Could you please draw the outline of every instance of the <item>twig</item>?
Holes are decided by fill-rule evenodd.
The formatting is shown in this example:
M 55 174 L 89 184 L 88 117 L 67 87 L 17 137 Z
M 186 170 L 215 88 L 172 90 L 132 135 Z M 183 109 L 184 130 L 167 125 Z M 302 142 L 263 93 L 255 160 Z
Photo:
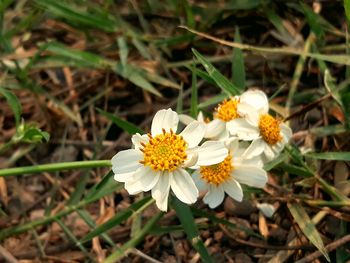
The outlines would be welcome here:
M 2 246 L 0 244 L 0 253 L 4 258 L 4 259 L 10 263 L 18 263 L 18 260 L 7 250 Z
M 309 111 L 317 106 L 323 101 L 329 98 L 331 98 L 331 94 L 330 93 L 325 95 L 319 99 L 305 106 L 299 110 L 286 117 L 283 121 L 287 121 L 299 115 Z
M 325 246 L 325 247 L 328 252 L 332 251 L 348 242 L 350 242 L 350 235 L 346 235 L 339 239 Z M 305 257 L 300 260 L 296 261 L 296 263 L 306 263 L 311 262 L 321 256 L 322 256 L 322 253 L 319 251 L 317 251 Z
M 161 261 L 159 261 L 151 257 L 139 250 L 135 248 L 133 248 L 128 251 L 128 252 L 132 253 L 145 259 L 149 261 L 149 262 L 156 263 L 161 263 Z

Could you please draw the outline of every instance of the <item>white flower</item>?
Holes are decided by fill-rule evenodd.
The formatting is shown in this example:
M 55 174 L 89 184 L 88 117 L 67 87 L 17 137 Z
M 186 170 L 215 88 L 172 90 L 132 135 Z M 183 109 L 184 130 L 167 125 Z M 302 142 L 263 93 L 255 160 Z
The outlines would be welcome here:
M 213 114 L 213 121 L 205 121 L 201 112 L 198 114 L 197 120 L 205 124 L 206 128 L 205 138 L 217 140 L 225 140 L 229 138 L 228 125 L 231 121 L 242 117 L 238 111 L 238 106 L 241 102 L 241 96 L 236 96 L 226 99 L 217 105 Z M 180 121 L 186 124 L 194 120 L 192 117 L 185 115 L 180 115 Z
M 224 199 L 225 192 L 234 199 L 241 202 L 243 198 L 243 192 L 240 184 L 245 184 L 253 187 L 262 188 L 264 187 L 267 181 L 267 174 L 262 168 L 262 163 L 259 158 L 243 159 L 241 154 L 246 150 L 240 147 L 237 139 L 230 139 L 227 143 L 226 147 L 228 148 L 229 152 L 224 161 L 214 165 L 208 166 L 202 166 L 193 173 L 193 177 L 197 186 L 200 191 L 207 191 L 207 192 L 203 199 L 204 203 L 208 204 L 210 208 L 214 208 L 221 204 Z M 203 145 L 207 143 L 206 141 Z
M 244 154 L 248 158 L 249 158 L 263 154 L 268 162 L 277 156 L 288 142 L 292 135 L 292 131 L 287 125 L 268 114 L 268 109 L 269 111 L 267 96 L 261 91 L 254 91 L 246 91 L 241 97 L 241 102 L 236 109 L 243 118 L 233 120 L 228 123 L 227 127 L 230 133 L 242 140 L 253 141 Z
M 179 200 L 188 204 L 194 203 L 197 199 L 198 195 L 198 191 L 190 175 L 184 168 L 195 165 L 199 161 L 210 165 L 223 160 L 227 154 L 227 149 L 223 148 L 223 143 L 217 142 L 207 147 L 197 147 L 203 138 L 205 132 L 205 128 L 203 124 L 197 121 L 192 122 L 179 134 L 175 134 L 179 121 L 178 114 L 170 109 L 158 111 L 153 118 L 151 129 L 151 134 L 145 135 L 136 134 L 132 137 L 132 141 L 135 148 L 122 151 L 116 154 L 112 159 L 112 169 L 115 174 L 114 180 L 125 183 L 125 187 L 129 194 L 135 194 L 145 191 L 151 190 L 152 196 L 156 201 L 156 204 L 160 210 L 167 211 L 169 193 L 171 189 Z M 201 149 L 200 153 L 196 153 Z

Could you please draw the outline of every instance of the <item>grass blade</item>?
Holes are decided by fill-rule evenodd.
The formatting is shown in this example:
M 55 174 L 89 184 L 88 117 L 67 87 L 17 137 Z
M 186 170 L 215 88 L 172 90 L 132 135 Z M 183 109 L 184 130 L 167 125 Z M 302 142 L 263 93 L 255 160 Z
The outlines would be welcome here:
M 21 112 L 22 110 L 21 105 L 17 97 L 10 91 L 6 89 L 0 87 L 0 93 L 4 96 L 11 108 L 14 114 L 15 119 L 16 123 L 16 127 L 18 127 L 20 123 Z
M 188 239 L 191 243 L 193 247 L 197 250 L 201 257 L 202 262 L 206 263 L 209 262 L 213 262 L 212 258 L 211 257 L 199 235 L 199 232 L 195 222 L 194 219 L 193 215 L 190 208 L 187 204 L 185 204 L 180 201 L 175 197 L 174 196 L 171 200 L 172 202 L 172 206 L 175 210 L 178 217 L 183 227 Z
M 299 226 L 302 231 L 312 244 L 316 246 L 320 252 L 324 255 L 328 262 L 330 262 L 330 259 L 328 255 L 327 251 L 319 234 L 314 223 L 313 223 L 303 207 L 299 204 L 293 203 L 295 204 L 288 204 L 288 207 L 292 215 L 296 222 Z
M 190 110 L 191 116 L 195 119 L 197 118 L 198 112 L 198 95 L 197 80 L 197 76 L 195 71 L 192 71 L 192 77 L 191 94 L 191 105 Z M 193 65 L 193 68 L 195 68 L 195 65 Z
M 230 95 L 236 95 L 240 93 L 238 88 L 232 83 L 214 67 L 208 60 L 197 51 L 193 48 L 192 51 L 196 57 L 201 63 L 204 67 L 208 73 L 209 75 L 222 90 Z
M 103 15 L 100 13 L 83 11 L 77 7 L 69 4 L 67 2 L 51 0 L 36 0 L 35 2 L 41 7 L 50 12 L 56 16 L 64 19 L 70 23 L 77 25 L 77 29 L 80 26 L 78 25 L 88 27 L 97 28 L 107 32 L 115 32 L 118 28 L 116 22 L 107 16 Z
M 245 73 L 244 60 L 243 53 L 241 49 L 234 48 L 232 62 L 232 81 L 235 86 L 242 91 L 245 89 L 246 74 Z M 235 33 L 235 42 L 240 43 L 241 43 L 241 40 L 239 30 L 237 26 Z
M 96 108 L 99 113 L 104 116 L 109 120 L 122 129 L 132 135 L 136 133 L 138 133 L 143 134 L 144 132 L 139 128 L 135 125 L 127 121 L 121 119 L 115 115 L 114 114 L 103 111 L 102 109 Z
M 344 6 L 345 12 L 348 22 L 350 22 L 350 0 L 344 0 Z

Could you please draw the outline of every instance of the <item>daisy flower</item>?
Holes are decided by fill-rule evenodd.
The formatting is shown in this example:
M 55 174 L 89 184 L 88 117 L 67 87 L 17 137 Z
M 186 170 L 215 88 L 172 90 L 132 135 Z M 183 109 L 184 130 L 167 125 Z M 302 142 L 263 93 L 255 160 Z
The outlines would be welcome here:
M 112 169 L 115 175 L 114 180 L 125 183 L 125 187 L 129 194 L 135 194 L 145 191 L 151 190 L 152 197 L 156 200 L 156 204 L 160 210 L 167 211 L 169 193 L 171 189 L 178 199 L 185 203 L 190 204 L 196 202 L 198 195 L 198 191 L 192 178 L 185 168 L 195 165 L 198 161 L 210 165 L 223 160 L 227 154 L 227 149 L 223 147 L 223 143 L 217 142 L 198 147 L 205 133 L 205 127 L 201 122 L 195 121 L 191 122 L 180 134 L 176 134 L 179 119 L 178 114 L 170 109 L 165 110 L 161 110 L 156 113 L 152 122 L 151 133 L 146 135 L 135 134 L 132 138 L 134 148 L 118 152 L 112 159 Z
M 221 204 L 224 199 L 225 193 L 237 201 L 242 201 L 243 197 L 243 192 L 240 184 L 245 184 L 253 187 L 262 188 L 264 187 L 267 181 L 267 176 L 266 171 L 262 169 L 262 161 L 258 158 L 244 159 L 242 155 L 245 149 L 240 147 L 237 139 L 230 139 L 227 144 L 228 153 L 225 159 L 221 162 L 217 164 L 208 166 L 201 166 L 193 173 L 193 177 L 197 186 L 200 191 L 207 191 L 203 199 L 204 203 L 208 204 L 210 208 L 214 208 Z
M 197 120 L 203 123 L 206 127 L 206 132 L 204 137 L 209 139 L 220 140 L 225 140 L 229 138 L 229 133 L 228 128 L 233 120 L 241 119 L 244 115 L 245 112 L 244 109 L 249 108 L 250 111 L 253 108 L 256 112 L 267 106 L 268 102 L 266 98 L 266 104 L 262 101 L 256 99 L 261 97 L 262 91 L 250 90 L 245 92 L 239 96 L 235 96 L 225 100 L 218 104 L 213 114 L 213 120 L 209 121 L 205 120 L 201 111 L 198 115 Z M 195 120 L 193 118 L 187 115 L 183 114 L 179 116 L 182 123 L 187 124 Z M 240 113 L 239 109 L 244 110 Z
M 283 149 L 286 143 L 288 142 L 292 135 L 291 129 L 281 121 L 268 114 L 269 109 L 268 100 L 265 94 L 261 91 L 249 91 L 241 95 L 241 102 L 236 109 L 243 118 L 233 120 L 228 123 L 227 127 L 230 133 L 242 140 L 252 141 L 246 152 L 244 153 L 245 157 L 249 158 L 263 154 L 267 161 L 274 159 Z

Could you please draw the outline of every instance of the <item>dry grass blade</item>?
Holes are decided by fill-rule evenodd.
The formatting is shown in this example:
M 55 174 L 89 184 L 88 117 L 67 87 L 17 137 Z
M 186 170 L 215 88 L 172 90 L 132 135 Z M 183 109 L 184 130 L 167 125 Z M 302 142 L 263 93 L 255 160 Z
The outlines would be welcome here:
M 277 48 L 267 47 L 261 47 L 238 43 L 228 41 L 218 38 L 212 36 L 189 28 L 185 26 L 178 26 L 204 38 L 209 39 L 220 44 L 240 49 L 259 53 L 291 55 L 303 56 L 322 60 L 334 63 L 346 65 L 350 65 L 350 56 L 345 54 L 341 55 L 335 54 L 337 55 L 331 55 L 303 52 L 304 51 L 299 49 L 288 47 Z

